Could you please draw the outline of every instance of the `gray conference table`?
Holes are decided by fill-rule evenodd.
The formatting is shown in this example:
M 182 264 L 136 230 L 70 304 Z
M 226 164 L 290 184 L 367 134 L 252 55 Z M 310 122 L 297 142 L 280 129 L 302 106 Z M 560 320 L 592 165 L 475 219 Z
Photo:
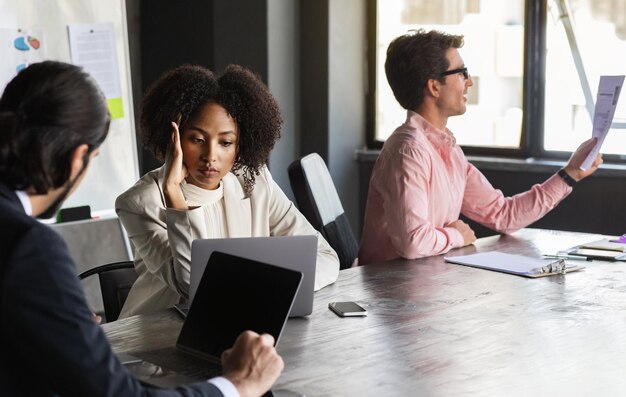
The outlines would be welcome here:
M 336 283 L 316 293 L 313 314 L 307 318 L 290 319 L 278 348 L 285 361 L 285 369 L 276 385 L 310 396 L 453 396 L 478 395 L 499 396 L 626 395 L 626 264 L 597 261 L 584 262 L 586 269 L 579 272 L 537 279 L 532 279 L 445 263 L 442 256 L 417 260 L 392 262 L 341 271 Z M 182 322 L 173 310 L 138 316 L 102 325 L 115 351 L 132 352 L 152 350 L 174 344 Z M 510 236 L 497 236 L 480 239 L 472 246 L 451 251 L 448 256 L 495 250 L 535 256 L 598 239 L 599 235 L 530 229 L 524 229 Z M 357 301 L 369 311 L 366 318 L 340 318 L 327 308 L 329 301 Z

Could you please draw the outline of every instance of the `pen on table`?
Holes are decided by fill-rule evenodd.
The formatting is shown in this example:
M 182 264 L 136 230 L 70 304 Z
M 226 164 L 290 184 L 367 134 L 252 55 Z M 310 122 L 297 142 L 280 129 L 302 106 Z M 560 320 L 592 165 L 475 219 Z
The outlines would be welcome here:
M 577 260 L 588 261 L 592 261 L 592 258 L 590 258 L 583 256 L 574 255 L 560 254 L 556 255 L 548 254 L 543 254 L 542 257 L 548 259 L 558 259 Z

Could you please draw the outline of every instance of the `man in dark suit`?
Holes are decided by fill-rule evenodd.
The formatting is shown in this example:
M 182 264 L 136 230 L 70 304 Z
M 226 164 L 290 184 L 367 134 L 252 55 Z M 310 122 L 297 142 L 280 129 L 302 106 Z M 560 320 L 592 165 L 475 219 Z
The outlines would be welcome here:
M 66 246 L 60 236 L 34 218 L 53 216 L 64 200 L 78 185 L 108 132 L 109 117 L 104 98 L 93 80 L 77 66 L 56 62 L 44 62 L 29 66 L 8 84 L 0 100 L 0 395 L 67 396 L 130 396 L 153 395 L 218 396 L 226 395 L 256 396 L 268 390 L 282 371 L 283 363 L 273 347 L 273 338 L 269 335 L 259 335 L 250 331 L 244 332 L 222 357 L 224 376 L 170 390 L 146 389 L 122 366 L 113 353 L 101 329 L 93 320 Z

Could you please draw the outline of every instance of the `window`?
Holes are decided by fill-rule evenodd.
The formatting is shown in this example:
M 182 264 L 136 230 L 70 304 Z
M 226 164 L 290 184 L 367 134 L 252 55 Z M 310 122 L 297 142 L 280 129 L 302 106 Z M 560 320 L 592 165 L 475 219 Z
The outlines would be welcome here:
M 546 37 L 546 79 L 545 91 L 544 148 L 548 151 L 572 151 L 584 140 L 590 136 L 592 129 L 592 120 L 600 75 L 626 75 L 626 0 L 556 0 L 548 2 L 548 11 Z M 604 143 L 602 152 L 606 154 L 626 154 L 626 95 L 622 94 L 617 105 L 613 125 Z
M 475 86 L 469 89 L 467 112 L 461 117 L 449 118 L 448 127 L 455 133 L 458 143 L 475 146 L 519 148 L 522 128 L 523 82 L 524 0 L 447 0 L 441 1 L 417 0 L 378 0 L 376 7 L 377 30 L 376 51 L 376 94 L 375 140 L 384 141 L 406 117 L 406 111 L 397 103 L 387 83 L 384 71 L 386 50 L 392 39 L 413 29 L 423 28 L 427 30 L 434 29 L 450 33 L 464 34 L 466 44 L 459 50 L 472 77 Z
M 370 128 L 368 143 L 371 147 L 379 147 L 386 138 L 405 119 L 405 112 L 397 103 L 386 81 L 384 66 L 387 46 L 392 39 L 413 29 L 433 29 L 465 35 L 465 46 L 459 50 L 474 81 L 474 86 L 470 88 L 466 115 L 449 118 L 448 126 L 469 154 L 489 154 L 504 153 L 526 156 L 565 157 L 583 141 L 591 136 L 593 108 L 600 74 L 626 75 L 626 0 L 443 0 L 439 1 L 417 0 L 372 0 L 370 20 L 377 28 L 370 38 L 375 52 L 370 61 L 375 63 L 375 74 L 370 75 L 370 81 L 375 87 L 375 98 L 370 98 L 370 112 L 375 115 L 369 124 Z M 618 102 L 614 122 L 602 150 L 610 160 L 626 158 L 626 93 Z

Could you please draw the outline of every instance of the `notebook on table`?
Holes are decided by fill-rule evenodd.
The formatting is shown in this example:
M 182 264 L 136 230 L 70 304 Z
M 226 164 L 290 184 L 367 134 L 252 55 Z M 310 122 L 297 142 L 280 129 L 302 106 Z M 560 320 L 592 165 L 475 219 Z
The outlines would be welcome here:
M 609 239 L 600 239 L 602 240 L 597 240 L 580 245 L 580 248 L 585 249 L 590 249 L 608 251 L 614 251 L 624 253 L 626 253 L 626 244 L 622 242 L 622 243 Z
M 210 378 L 221 373 L 221 353 L 233 345 L 237 337 L 245 330 L 272 334 L 277 345 L 302 280 L 302 274 L 296 271 L 220 252 L 212 252 L 197 291 L 174 347 L 145 352 L 133 353 L 140 360 L 128 360 L 125 364 L 129 370 L 143 382 L 160 387 L 173 387 Z
M 582 246 L 576 247 L 563 251 L 567 255 L 587 258 L 589 260 L 618 261 L 626 261 L 626 253 L 619 251 L 609 250 L 590 248 L 584 248 Z
M 192 302 L 199 288 L 199 283 L 207 264 L 207 260 L 214 251 L 218 251 L 254 260 L 297 271 L 303 273 L 303 280 L 290 313 L 290 317 L 306 316 L 312 314 L 314 297 L 314 286 L 317 256 L 317 236 L 313 235 L 306 236 L 255 237 L 245 238 L 199 239 L 193 241 L 191 253 L 191 266 L 189 298 Z M 185 308 L 178 307 L 183 313 Z
M 583 266 L 570 263 L 562 259 L 550 259 L 536 258 L 519 255 L 510 254 L 497 251 L 492 251 L 462 256 L 444 257 L 446 262 L 500 272 L 534 278 L 566 273 L 583 269 Z
M 592 241 L 563 250 L 557 252 L 555 256 L 561 256 L 573 259 L 585 259 L 588 261 L 594 260 L 609 261 L 626 261 L 626 243 L 613 239 L 604 238 L 602 239 Z

